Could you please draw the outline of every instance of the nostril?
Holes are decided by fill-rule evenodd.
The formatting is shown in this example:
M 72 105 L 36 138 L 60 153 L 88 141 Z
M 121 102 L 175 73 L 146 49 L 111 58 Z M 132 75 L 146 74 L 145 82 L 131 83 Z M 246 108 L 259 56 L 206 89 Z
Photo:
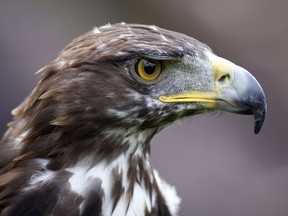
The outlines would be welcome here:
M 231 78 L 229 74 L 224 74 L 226 75 L 222 75 L 218 80 L 218 83 L 219 87 L 223 87 L 227 85 L 229 85 L 230 81 Z
M 224 75 L 223 75 L 219 78 L 218 82 L 225 82 L 230 80 L 230 75 L 228 74 Z

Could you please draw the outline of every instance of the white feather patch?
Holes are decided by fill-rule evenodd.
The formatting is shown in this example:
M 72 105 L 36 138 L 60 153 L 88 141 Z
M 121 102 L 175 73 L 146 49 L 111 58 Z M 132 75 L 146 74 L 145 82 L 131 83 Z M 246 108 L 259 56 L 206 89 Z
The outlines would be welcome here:
M 111 26 L 111 24 L 109 23 L 106 24 L 100 27 L 101 28 L 110 28 Z
M 159 30 L 155 25 L 151 25 L 150 27 L 149 25 L 150 29 L 151 29 L 155 31 L 159 31 Z
M 98 34 L 101 33 L 101 32 L 98 27 L 94 27 L 92 31 L 93 31 L 94 34 Z
M 26 136 L 29 132 L 29 130 L 27 130 L 25 131 L 18 136 L 14 139 L 14 145 L 13 147 L 17 149 L 23 147 L 20 145 L 25 138 Z
M 181 199 L 177 194 L 175 187 L 170 185 L 164 180 L 162 178 L 161 179 L 157 170 L 154 170 L 154 174 L 160 190 L 163 195 L 164 198 L 170 211 L 173 216 L 177 216 L 178 214 L 181 201 Z

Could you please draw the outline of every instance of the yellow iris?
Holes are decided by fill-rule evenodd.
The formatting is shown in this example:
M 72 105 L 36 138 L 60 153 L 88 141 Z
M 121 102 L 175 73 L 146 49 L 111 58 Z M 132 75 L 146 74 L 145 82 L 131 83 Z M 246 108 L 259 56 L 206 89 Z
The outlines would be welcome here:
M 136 73 L 143 79 L 148 81 L 152 81 L 159 77 L 160 74 L 162 70 L 162 66 L 160 61 L 154 60 L 149 60 L 141 59 L 136 63 L 135 68 Z

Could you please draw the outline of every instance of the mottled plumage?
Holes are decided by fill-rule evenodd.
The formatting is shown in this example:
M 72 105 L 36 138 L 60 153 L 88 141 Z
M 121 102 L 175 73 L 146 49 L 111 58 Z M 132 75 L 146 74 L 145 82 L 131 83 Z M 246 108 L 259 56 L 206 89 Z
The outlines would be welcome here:
M 12 112 L 14 119 L 11 123 L 0 144 L 0 211 L 2 216 L 29 215 L 116 215 L 157 215 L 162 216 L 177 215 L 180 199 L 176 194 L 174 187 L 170 186 L 154 171 L 150 161 L 150 141 L 155 134 L 175 120 L 192 115 L 221 110 L 255 115 L 255 132 L 259 131 L 264 120 L 266 109 L 265 95 L 255 79 L 242 68 L 213 54 L 210 48 L 197 40 L 182 34 L 151 26 L 121 23 L 113 25 L 107 25 L 97 28 L 73 40 L 51 63 L 39 70 L 42 77 L 39 83 L 26 100 Z M 140 76 L 137 68 L 143 59 L 146 65 L 144 71 L 149 79 Z M 161 74 L 151 81 L 149 76 L 153 75 L 157 63 Z

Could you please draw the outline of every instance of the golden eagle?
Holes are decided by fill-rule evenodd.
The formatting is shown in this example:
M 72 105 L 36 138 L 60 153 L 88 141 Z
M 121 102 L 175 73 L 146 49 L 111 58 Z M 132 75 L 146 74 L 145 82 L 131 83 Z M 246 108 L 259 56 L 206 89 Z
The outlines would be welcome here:
M 139 216 L 150 215 L 164 216 L 177 215 L 179 200 L 174 188 L 168 185 L 153 168 L 150 161 L 150 141 L 156 133 L 176 120 L 189 116 L 210 112 L 225 111 L 243 114 L 253 114 L 255 119 L 255 133 L 259 132 L 264 120 L 266 111 L 266 100 L 262 88 L 253 76 L 243 68 L 214 54 L 208 46 L 186 35 L 153 26 L 120 23 L 113 25 L 107 25 L 97 28 L 73 40 L 51 63 L 39 70 L 43 77 L 30 95 L 22 104 L 12 111 L 14 118 L 0 143 L 0 212 L 2 216 L 30 216 L 53 215 L 110 216 L 135 215 Z

